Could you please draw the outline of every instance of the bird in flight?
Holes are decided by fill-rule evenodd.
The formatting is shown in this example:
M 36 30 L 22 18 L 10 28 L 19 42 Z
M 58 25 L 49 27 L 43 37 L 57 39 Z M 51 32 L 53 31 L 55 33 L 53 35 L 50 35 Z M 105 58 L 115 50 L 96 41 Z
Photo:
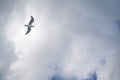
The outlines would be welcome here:
M 24 34 L 26 35 L 30 32 L 32 27 L 36 27 L 31 24 L 35 21 L 34 20 L 33 16 L 31 16 L 31 19 L 28 25 L 23 25 L 27 27 L 27 32 Z

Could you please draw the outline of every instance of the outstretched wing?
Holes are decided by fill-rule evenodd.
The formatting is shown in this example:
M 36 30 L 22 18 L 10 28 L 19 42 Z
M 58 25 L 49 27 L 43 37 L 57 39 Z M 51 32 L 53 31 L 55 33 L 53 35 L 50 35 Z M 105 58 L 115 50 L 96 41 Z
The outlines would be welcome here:
M 32 15 L 31 17 L 31 21 L 30 19 L 29 25 L 33 25 L 32 24 L 34 21 L 34 19 Z
M 24 34 L 26 35 L 32 30 L 30 29 L 32 28 L 28 27 L 27 32 Z

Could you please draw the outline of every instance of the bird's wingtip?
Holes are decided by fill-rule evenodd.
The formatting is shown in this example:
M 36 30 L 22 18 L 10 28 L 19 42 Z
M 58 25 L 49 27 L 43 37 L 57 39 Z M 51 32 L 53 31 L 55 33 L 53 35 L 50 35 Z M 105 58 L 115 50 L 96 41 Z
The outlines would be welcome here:
M 24 34 L 27 35 L 29 33 Z

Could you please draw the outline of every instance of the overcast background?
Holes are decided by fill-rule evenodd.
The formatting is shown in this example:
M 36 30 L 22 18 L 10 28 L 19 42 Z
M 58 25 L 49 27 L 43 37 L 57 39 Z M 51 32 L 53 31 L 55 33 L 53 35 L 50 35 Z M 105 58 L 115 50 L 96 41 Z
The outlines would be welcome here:
M 120 0 L 0 0 L 0 80 L 120 80 L 120 59 L 119 61 L 120 55 Z M 33 24 L 35 26 L 28 35 L 25 35 L 27 28 L 23 25 L 28 24 L 31 15 L 34 17 L 35 21 Z

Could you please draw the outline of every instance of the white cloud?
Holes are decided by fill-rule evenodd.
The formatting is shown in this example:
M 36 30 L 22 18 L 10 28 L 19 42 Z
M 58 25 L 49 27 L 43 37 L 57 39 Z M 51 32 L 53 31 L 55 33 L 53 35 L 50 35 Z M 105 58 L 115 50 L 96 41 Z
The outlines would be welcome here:
M 114 21 L 119 18 L 119 14 L 117 13 L 119 5 L 118 4 L 119 1 L 115 0 L 107 1 L 109 0 L 101 1 L 93 1 L 95 0 L 89 1 L 78 0 L 72 1 L 74 0 L 65 1 L 61 0 L 50 0 L 52 1 L 44 0 L 35 0 L 25 1 L 17 0 L 20 2 L 16 4 L 8 22 L 5 29 L 8 39 L 14 43 L 16 52 L 15 54 L 18 58 L 16 62 L 12 63 L 10 68 L 9 73 L 7 76 L 7 80 L 27 80 L 25 79 L 34 80 L 48 80 L 57 74 L 67 80 L 68 79 L 74 80 L 87 79 L 90 73 L 95 71 L 99 80 L 119 80 L 119 75 L 120 71 L 118 70 L 120 65 L 118 60 L 120 56 L 119 53 L 120 44 L 120 40 L 119 31 Z M 30 33 L 26 37 L 24 34 L 26 30 L 24 24 L 28 23 L 31 15 L 33 15 L 35 19 L 34 27 Z

